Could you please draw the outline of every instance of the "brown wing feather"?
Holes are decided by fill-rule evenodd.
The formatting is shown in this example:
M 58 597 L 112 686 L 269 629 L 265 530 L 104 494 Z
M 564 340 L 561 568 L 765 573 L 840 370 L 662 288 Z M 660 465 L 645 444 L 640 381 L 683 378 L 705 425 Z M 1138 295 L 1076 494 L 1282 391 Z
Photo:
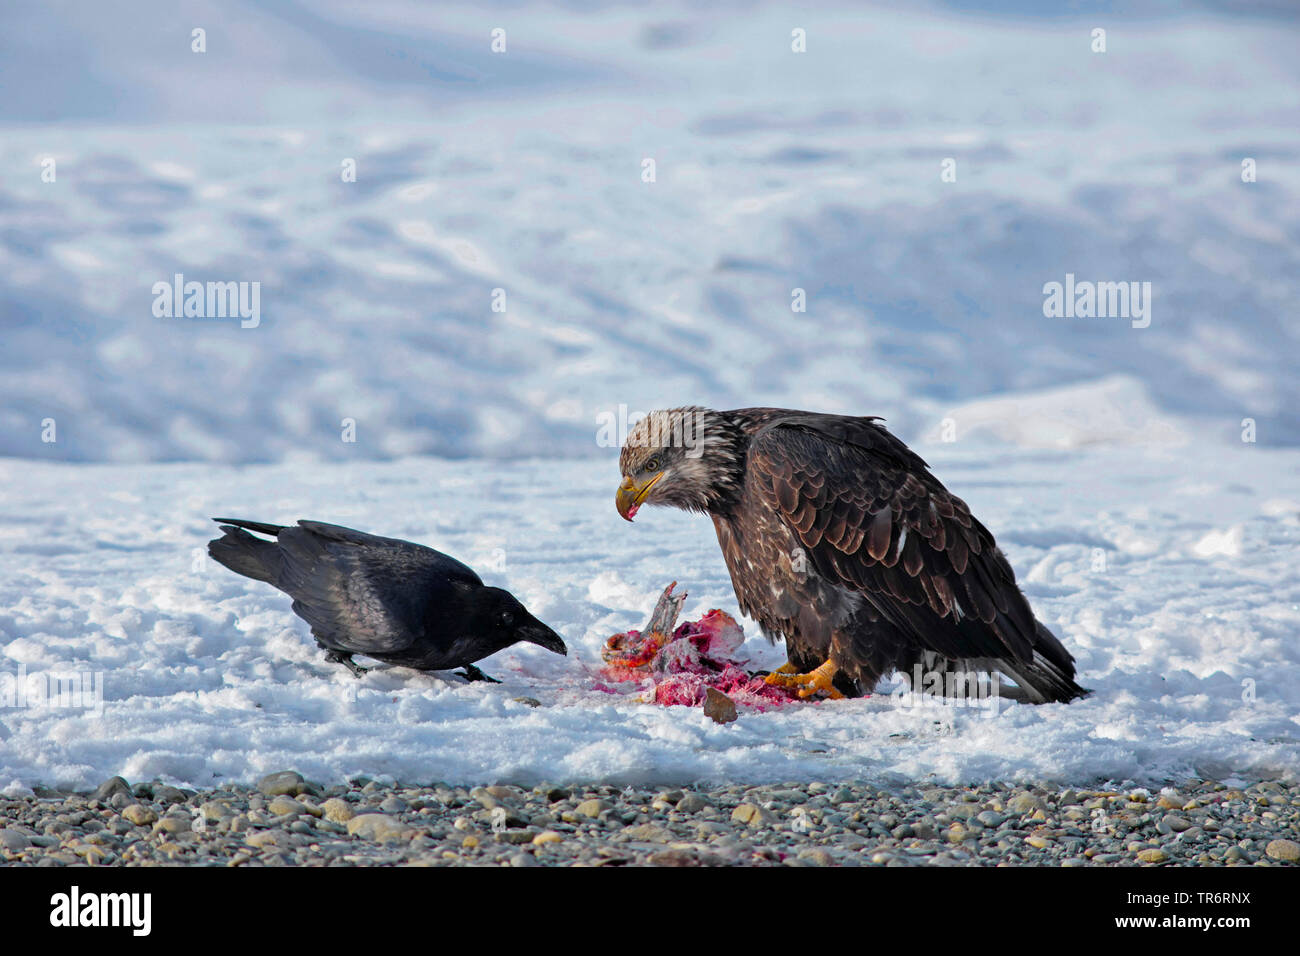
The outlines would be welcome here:
M 879 613 L 925 647 L 953 657 L 1010 656 L 1023 661 L 1031 659 L 1036 625 L 1031 611 L 992 535 L 971 515 L 965 503 L 947 491 L 916 454 L 871 420 L 808 415 L 773 422 L 754 434 L 748 456 L 749 479 L 801 540 L 816 570 L 863 594 Z

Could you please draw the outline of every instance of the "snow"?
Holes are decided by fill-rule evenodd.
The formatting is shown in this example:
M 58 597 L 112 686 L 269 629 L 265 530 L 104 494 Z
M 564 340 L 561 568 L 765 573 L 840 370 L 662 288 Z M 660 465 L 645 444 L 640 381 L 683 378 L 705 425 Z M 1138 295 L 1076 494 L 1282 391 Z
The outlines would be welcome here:
M 1075 653 L 1089 698 L 1069 705 L 933 708 L 894 694 L 896 678 L 869 699 L 792 705 L 716 726 L 699 709 L 637 703 L 637 684 L 602 692 L 600 648 L 611 633 L 642 626 L 664 584 L 675 578 L 689 593 L 683 620 L 714 607 L 737 609 L 709 521 L 677 511 L 646 508 L 630 526 L 613 509 L 616 461 L 452 461 L 432 459 L 313 466 L 79 465 L 0 460 L 0 480 L 9 490 L 0 513 L 0 693 L 9 675 L 72 671 L 101 675 L 103 709 L 43 706 L 0 708 L 0 783 L 91 786 L 112 774 L 205 786 L 291 767 L 324 782 L 364 774 L 427 782 L 606 780 L 618 783 L 828 780 L 1128 780 L 1151 785 L 1188 776 L 1293 777 L 1300 762 L 1300 581 L 1295 556 L 1300 534 L 1300 452 L 1243 445 L 1206 456 L 1188 448 L 1023 450 L 958 442 L 924 449 L 936 471 L 996 533 L 1037 612 Z M 568 658 L 524 645 L 481 662 L 503 685 L 467 684 L 452 676 L 381 666 L 358 681 L 322 656 L 280 592 L 230 573 L 202 556 L 215 513 L 275 520 L 308 516 L 429 543 L 479 567 L 488 582 L 508 587 L 571 644 Z M 775 667 L 784 658 L 741 616 L 748 639 L 739 652 L 756 666 Z M 1202 545 L 1215 536 L 1236 542 L 1232 551 Z
M 419 781 L 1120 780 L 1156 785 L 1185 775 L 1293 778 L 1300 770 L 1300 420 L 1298 416 L 1300 128 L 1295 121 L 1296 19 L 1135 2 L 1104 14 L 1109 52 L 1088 50 L 1095 17 L 1019 15 L 1020 4 L 825 4 L 793 14 L 784 5 L 424 4 L 401 0 L 297 6 L 141 0 L 128 18 L 109 5 L 8 5 L 0 39 L 0 469 L 0 793 L 42 785 L 93 786 L 112 773 L 200 786 L 291 767 L 324 782 L 359 773 Z M 1076 655 L 1090 699 L 1067 706 L 927 709 L 884 688 L 870 699 L 786 707 L 717 727 L 696 710 L 658 707 L 597 690 L 603 640 L 643 621 L 668 580 L 691 592 L 684 614 L 738 609 L 708 521 L 647 508 L 630 527 L 613 510 L 618 435 L 636 411 L 690 402 L 726 407 L 769 404 L 884 416 L 996 533 L 1035 608 Z M 334 521 L 443 548 L 514 591 L 573 646 L 567 659 L 524 647 L 483 662 L 503 686 L 382 667 L 358 681 L 322 659 L 285 597 L 206 560 L 211 515 Z M 261 321 L 155 317 L 152 288 L 179 273 L 196 282 L 260 282 Z M 1151 282 L 1151 322 L 1044 315 L 1045 283 Z M 55 671 L 88 675 L 85 706 L 6 705 L 21 673 L 36 690 Z M 756 667 L 784 661 L 743 618 Z M 493 28 L 507 29 L 509 53 L 490 53 Z M 207 28 L 208 53 L 189 51 L 194 26 Z M 793 28 L 807 30 L 808 53 L 790 52 Z M 1258 182 L 1241 182 L 1243 159 L 1258 162 Z M 957 160 L 957 182 L 940 180 L 943 159 Z M 340 180 L 343 160 L 356 159 L 357 182 Z
M 1112 376 L 1098 381 L 1052 389 L 1030 390 L 970 402 L 946 411 L 940 421 L 925 437 L 930 441 L 956 440 L 959 435 L 990 438 L 1022 447 L 1045 448 L 1072 448 L 1090 444 L 1181 445 L 1188 441 L 1187 433 L 1155 407 L 1141 382 L 1129 376 Z

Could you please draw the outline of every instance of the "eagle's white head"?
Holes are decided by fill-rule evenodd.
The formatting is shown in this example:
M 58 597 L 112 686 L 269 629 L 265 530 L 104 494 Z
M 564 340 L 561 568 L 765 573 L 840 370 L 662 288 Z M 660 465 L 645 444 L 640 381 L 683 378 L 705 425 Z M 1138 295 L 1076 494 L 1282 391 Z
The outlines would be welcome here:
M 620 468 L 623 478 L 616 495 L 616 505 L 620 514 L 630 522 L 642 504 L 667 505 L 693 511 L 716 512 L 732 501 L 739 492 L 743 479 L 746 436 L 740 425 L 726 414 L 697 406 L 652 411 L 631 429 L 620 453 Z

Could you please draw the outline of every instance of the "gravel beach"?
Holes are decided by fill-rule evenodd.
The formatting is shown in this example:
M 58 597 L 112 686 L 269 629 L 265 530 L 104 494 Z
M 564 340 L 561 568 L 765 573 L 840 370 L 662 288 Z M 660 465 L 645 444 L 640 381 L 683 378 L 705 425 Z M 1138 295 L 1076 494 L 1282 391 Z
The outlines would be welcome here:
M 1192 781 L 1162 790 L 991 784 L 969 787 L 906 787 L 887 790 L 860 784 L 797 784 L 712 788 L 644 789 L 603 786 L 401 786 L 360 779 L 325 788 L 285 770 L 263 777 L 256 787 L 231 786 L 201 792 L 111 777 L 93 793 L 72 794 L 38 791 L 33 796 L 0 798 L 0 861 L 15 866 L 283 866 L 413 865 L 462 866 L 782 865 L 787 866 L 1048 866 L 1291 865 L 1300 862 L 1300 785 L 1265 782 L 1239 787 L 1212 781 Z

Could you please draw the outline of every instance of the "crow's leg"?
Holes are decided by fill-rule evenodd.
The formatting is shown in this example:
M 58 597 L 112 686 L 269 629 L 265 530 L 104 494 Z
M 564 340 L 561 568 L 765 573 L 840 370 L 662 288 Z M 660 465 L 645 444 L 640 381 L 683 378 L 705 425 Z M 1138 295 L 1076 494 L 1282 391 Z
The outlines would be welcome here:
M 459 676 L 463 676 L 468 682 L 483 681 L 497 683 L 502 682 L 485 674 L 473 664 L 466 664 L 462 671 L 456 672 Z
M 357 664 L 352 659 L 352 654 L 335 651 L 327 649 L 325 658 L 328 662 L 341 663 L 350 670 L 354 677 L 359 678 L 370 670 Z

